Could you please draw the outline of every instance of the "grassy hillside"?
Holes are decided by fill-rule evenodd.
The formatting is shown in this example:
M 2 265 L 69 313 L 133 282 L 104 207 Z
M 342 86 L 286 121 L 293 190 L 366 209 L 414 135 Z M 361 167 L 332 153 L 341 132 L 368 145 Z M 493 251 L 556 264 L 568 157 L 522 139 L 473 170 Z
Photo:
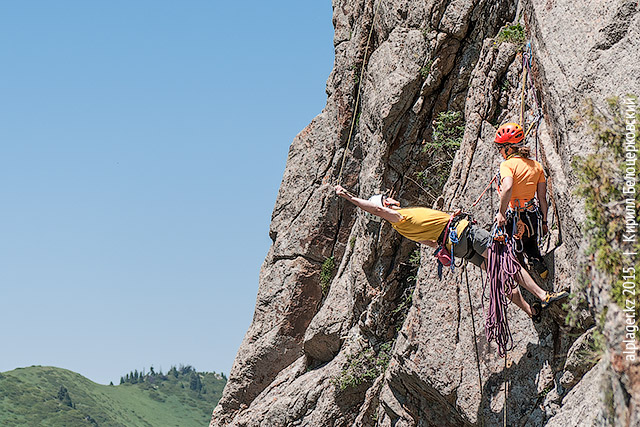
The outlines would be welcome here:
M 58 368 L 38 366 L 18 369 L 0 374 L 0 426 L 120 426 L 124 427 L 145 426 L 170 426 L 183 427 L 208 425 L 212 411 L 220 397 L 226 380 L 215 373 L 197 373 L 190 367 L 173 368 L 165 375 L 153 373 L 128 377 L 125 383 L 115 386 L 99 385 L 73 372 Z

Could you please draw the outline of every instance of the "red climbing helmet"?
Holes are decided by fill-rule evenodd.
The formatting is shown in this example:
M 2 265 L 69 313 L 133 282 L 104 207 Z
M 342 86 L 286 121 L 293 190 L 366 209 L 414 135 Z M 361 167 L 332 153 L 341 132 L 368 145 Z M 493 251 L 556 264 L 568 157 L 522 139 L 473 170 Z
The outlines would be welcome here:
M 523 128 L 516 123 L 507 123 L 500 126 L 497 131 L 494 142 L 501 146 L 509 145 L 513 145 L 521 143 L 524 139 L 524 135 Z

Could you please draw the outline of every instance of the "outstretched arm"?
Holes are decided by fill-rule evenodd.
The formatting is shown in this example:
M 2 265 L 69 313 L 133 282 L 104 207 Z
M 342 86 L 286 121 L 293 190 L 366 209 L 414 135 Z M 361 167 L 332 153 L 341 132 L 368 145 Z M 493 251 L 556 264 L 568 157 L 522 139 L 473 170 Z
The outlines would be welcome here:
M 389 221 L 389 222 L 394 223 L 401 221 L 403 217 L 400 213 L 395 210 L 385 207 L 380 207 L 369 201 L 351 195 L 349 192 L 339 185 L 336 185 L 335 190 L 337 195 L 347 200 L 356 206 L 367 212 Z

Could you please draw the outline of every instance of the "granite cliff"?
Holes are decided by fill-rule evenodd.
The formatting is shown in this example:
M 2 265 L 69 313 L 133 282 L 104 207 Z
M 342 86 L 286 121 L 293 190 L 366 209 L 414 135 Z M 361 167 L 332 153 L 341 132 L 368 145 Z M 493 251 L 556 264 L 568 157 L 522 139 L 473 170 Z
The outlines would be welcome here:
M 504 425 L 537 426 L 640 425 L 640 362 L 625 357 L 625 314 L 612 296 L 612 274 L 597 268 L 597 256 L 590 251 L 591 225 L 575 160 L 598 151 L 599 137 L 594 122 L 610 113 L 607 99 L 640 93 L 640 15 L 636 1 L 487 0 L 333 0 L 335 64 L 327 83 L 327 104 L 321 113 L 292 141 L 269 232 L 273 242 L 262 268 L 253 321 L 239 350 L 222 398 L 213 413 L 211 426 L 421 426 Z M 491 223 L 497 200 L 490 191 L 475 208 L 470 206 L 494 175 L 500 160 L 491 143 L 498 123 L 519 120 L 524 86 L 527 124 L 536 122 L 529 143 L 545 168 L 550 188 L 552 234 L 543 251 L 552 271 L 546 281 L 537 278 L 546 290 L 570 289 L 574 295 L 568 309 L 557 306 L 546 312 L 541 324 L 535 324 L 522 312 L 510 307 L 509 320 L 516 346 L 504 360 L 483 335 L 482 283 L 478 269 L 468 268 L 471 307 L 463 268 L 437 279 L 430 250 L 400 237 L 388 224 L 371 219 L 335 196 L 333 187 L 340 175 L 342 185 L 363 197 L 391 188 L 404 205 L 434 206 L 447 210 L 463 207 L 485 228 Z M 460 112 L 466 126 L 451 168 L 441 151 L 425 150 L 443 113 Z M 614 251 L 621 248 L 620 235 L 613 232 L 608 243 Z M 440 177 L 433 166 L 445 164 L 448 172 Z M 478 348 L 478 373 L 472 316 Z M 347 148 L 352 120 L 355 130 Z

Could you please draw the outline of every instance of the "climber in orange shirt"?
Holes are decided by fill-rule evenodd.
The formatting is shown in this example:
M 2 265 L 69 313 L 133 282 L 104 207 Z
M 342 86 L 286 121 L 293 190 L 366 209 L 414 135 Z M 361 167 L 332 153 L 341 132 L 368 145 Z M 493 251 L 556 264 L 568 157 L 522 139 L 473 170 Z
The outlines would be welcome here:
M 539 239 L 548 233 L 547 219 L 548 205 L 546 197 L 547 189 L 543 167 L 540 163 L 530 158 L 530 149 L 524 146 L 524 132 L 521 126 L 515 123 L 508 123 L 499 127 L 495 139 L 495 143 L 500 153 L 505 160 L 500 164 L 500 205 L 495 220 L 498 226 L 504 226 L 509 236 L 513 238 L 513 242 L 517 257 L 523 265 L 524 258 L 522 253 L 526 254 L 529 266 L 539 273 L 544 280 L 548 273 L 538 246 Z

